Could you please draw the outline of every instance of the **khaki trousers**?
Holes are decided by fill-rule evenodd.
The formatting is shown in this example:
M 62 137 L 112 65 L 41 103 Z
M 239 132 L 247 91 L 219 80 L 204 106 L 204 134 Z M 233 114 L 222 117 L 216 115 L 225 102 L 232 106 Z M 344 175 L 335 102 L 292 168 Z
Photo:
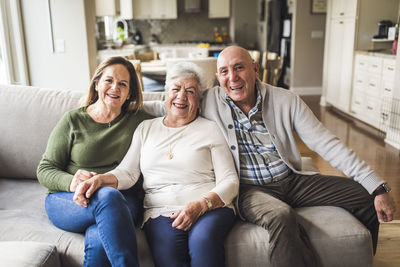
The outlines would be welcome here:
M 248 221 L 254 223 L 267 229 L 270 237 L 269 257 L 272 266 L 278 267 L 307 266 L 320 266 L 317 256 L 303 228 L 297 221 L 293 208 L 316 206 L 334 206 L 343 208 L 352 214 L 369 229 L 372 236 L 374 252 L 375 253 L 378 236 L 379 224 L 374 206 L 374 198 L 359 184 L 351 179 L 342 177 L 320 175 L 303 175 L 291 173 L 287 178 L 277 182 L 262 186 L 241 184 L 239 194 L 239 207 L 241 215 Z

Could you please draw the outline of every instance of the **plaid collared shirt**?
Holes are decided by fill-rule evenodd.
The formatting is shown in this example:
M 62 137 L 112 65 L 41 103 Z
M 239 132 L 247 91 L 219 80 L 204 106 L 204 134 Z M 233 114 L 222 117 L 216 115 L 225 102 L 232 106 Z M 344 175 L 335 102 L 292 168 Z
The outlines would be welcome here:
M 269 183 L 278 181 L 288 176 L 291 171 L 289 167 L 284 162 L 279 155 L 271 139 L 262 117 L 262 98 L 258 89 L 257 92 L 257 101 L 255 106 L 249 112 L 248 117 L 240 110 L 229 96 L 225 96 L 231 108 L 233 116 L 238 144 L 240 164 L 240 175 L 241 183 L 247 184 L 264 185 Z

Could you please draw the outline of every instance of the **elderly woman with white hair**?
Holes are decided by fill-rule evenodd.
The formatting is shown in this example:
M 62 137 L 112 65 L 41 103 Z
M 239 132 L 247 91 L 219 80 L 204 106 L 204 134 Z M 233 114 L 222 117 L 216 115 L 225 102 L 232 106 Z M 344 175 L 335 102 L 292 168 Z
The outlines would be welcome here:
M 199 106 L 203 83 L 201 70 L 193 63 L 184 62 L 175 64 L 168 72 L 166 80 L 167 99 L 166 104 L 167 116 L 142 122 L 135 131 L 131 145 L 125 157 L 117 168 L 105 174 L 94 176 L 84 189 L 76 193 L 77 198 L 83 201 L 99 186 L 108 185 L 121 189 L 126 189 L 134 185 L 142 172 L 144 180 L 143 185 L 145 192 L 144 205 L 145 211 L 143 224 L 156 266 L 190 266 L 194 267 L 213 266 L 220 267 L 225 265 L 224 241 L 235 220 L 234 208 L 232 202 L 238 192 L 238 179 L 231 154 L 224 138 L 216 124 L 199 116 Z

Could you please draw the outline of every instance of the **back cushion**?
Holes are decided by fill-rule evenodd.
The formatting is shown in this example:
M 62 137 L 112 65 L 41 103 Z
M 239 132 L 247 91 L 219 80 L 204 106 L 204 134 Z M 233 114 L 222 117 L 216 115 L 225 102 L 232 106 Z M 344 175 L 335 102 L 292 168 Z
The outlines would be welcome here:
M 46 147 L 48 138 L 52 130 L 65 112 L 78 107 L 79 100 L 85 93 L 77 91 L 65 91 L 39 88 L 35 87 L 21 86 L 0 85 L 0 127 L 1 131 L 0 144 L 0 177 L 13 178 L 32 178 L 36 179 L 36 169 Z
M 79 99 L 84 96 L 87 92 L 65 90 L 45 89 L 36 87 L 8 85 L 0 85 L 0 128 L 1 132 L 0 141 L 0 177 L 7 178 L 29 178 L 36 179 L 36 170 L 46 147 L 49 135 L 57 123 L 66 112 L 79 106 Z M 145 92 L 143 96 L 144 100 L 164 100 L 165 95 L 164 92 L 159 92 L 149 93 Z

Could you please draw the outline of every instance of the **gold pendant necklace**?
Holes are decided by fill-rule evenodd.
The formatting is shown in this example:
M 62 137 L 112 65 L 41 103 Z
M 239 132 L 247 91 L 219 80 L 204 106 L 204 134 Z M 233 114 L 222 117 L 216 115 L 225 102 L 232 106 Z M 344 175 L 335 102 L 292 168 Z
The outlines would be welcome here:
M 171 136 L 169 132 L 169 127 L 165 124 L 165 120 L 166 118 L 165 116 L 164 121 L 165 126 L 167 129 L 169 148 L 169 151 L 167 155 L 168 160 L 172 160 L 174 156 L 173 152 L 172 151 L 172 143 Z M 177 142 L 181 137 L 182 136 L 184 131 L 185 131 L 189 124 L 187 124 L 184 129 L 180 132 L 179 136 L 175 139 L 177 139 Z M 176 146 L 176 143 L 175 144 Z

